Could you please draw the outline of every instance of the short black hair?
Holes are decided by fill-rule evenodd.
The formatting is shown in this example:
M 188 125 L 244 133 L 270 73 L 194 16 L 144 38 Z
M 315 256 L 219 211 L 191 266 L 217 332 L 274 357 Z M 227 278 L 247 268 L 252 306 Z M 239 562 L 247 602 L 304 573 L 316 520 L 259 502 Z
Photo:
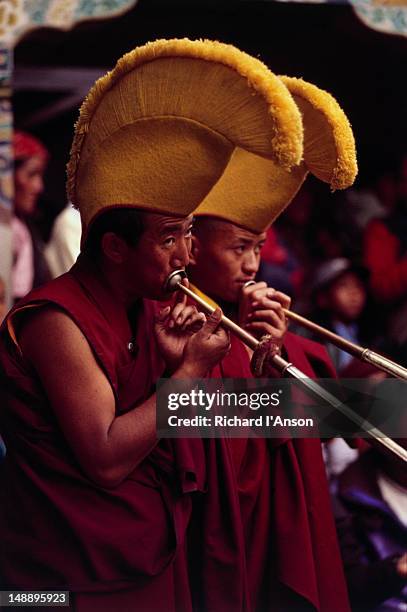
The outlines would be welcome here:
M 200 216 L 194 217 L 193 230 L 194 235 L 207 234 L 212 234 L 217 231 L 224 231 L 225 225 L 231 224 L 228 220 L 208 215 L 204 215 Z
M 104 234 L 108 232 L 112 232 L 121 237 L 130 246 L 137 246 L 145 227 L 143 212 L 139 209 L 122 207 L 116 207 L 108 210 L 98 215 L 91 225 L 82 250 L 86 254 L 93 257 L 99 257 L 101 253 L 101 242 Z

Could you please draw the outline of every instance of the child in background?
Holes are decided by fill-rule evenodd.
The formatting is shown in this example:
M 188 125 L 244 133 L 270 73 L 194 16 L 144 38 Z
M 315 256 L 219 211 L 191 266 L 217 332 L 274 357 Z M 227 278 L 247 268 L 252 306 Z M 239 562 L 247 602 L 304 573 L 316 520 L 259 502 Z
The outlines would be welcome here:
M 312 285 L 313 299 L 316 309 L 311 318 L 320 324 L 346 339 L 357 344 L 361 344 L 361 316 L 365 308 L 367 299 L 366 278 L 366 272 L 346 258 L 334 258 L 323 263 L 317 268 Z M 353 374 L 352 369 L 355 365 L 353 357 L 348 353 L 327 342 L 326 346 L 339 376 L 355 377 L 361 374 Z M 364 372 L 365 376 L 370 373 Z

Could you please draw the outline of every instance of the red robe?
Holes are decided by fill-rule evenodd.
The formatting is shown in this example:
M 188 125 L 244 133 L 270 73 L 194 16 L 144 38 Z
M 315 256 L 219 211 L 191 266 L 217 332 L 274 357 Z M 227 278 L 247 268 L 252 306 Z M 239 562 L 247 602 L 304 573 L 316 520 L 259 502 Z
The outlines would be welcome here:
M 202 610 L 216 610 L 215 602 L 223 592 L 223 610 L 315 610 L 329 612 L 346 612 L 349 608 L 347 592 L 330 500 L 320 443 L 317 439 L 239 439 L 218 440 L 209 446 L 207 469 L 216 482 L 210 482 L 206 496 L 202 498 L 200 526 L 203 530 L 201 538 L 205 550 L 202 554 L 203 561 L 202 582 L 199 586 L 203 603 Z M 288 359 L 310 377 L 333 377 L 335 373 L 324 347 L 314 342 L 288 333 L 285 342 Z M 240 341 L 233 336 L 231 352 L 211 374 L 216 377 L 235 378 L 251 377 L 248 353 Z M 219 525 L 212 520 L 214 516 L 224 517 Z M 238 581 L 240 586 L 240 591 L 232 581 Z M 229 595 L 224 588 L 225 584 L 229 585 Z
M 341 568 L 337 562 L 334 533 L 326 507 L 326 497 L 321 478 L 322 464 L 317 444 L 298 440 L 270 446 L 266 441 L 195 440 L 163 440 L 120 486 L 108 490 L 93 484 L 82 470 L 66 442 L 35 372 L 12 340 L 10 321 L 17 321 L 16 309 L 2 328 L 0 336 L 1 405 L 0 426 L 9 453 L 0 468 L 2 486 L 0 490 L 0 572 L 6 588 L 72 590 L 75 611 L 102 610 L 248 612 L 256 610 L 318 609 L 347 611 Z M 128 351 L 131 332 L 126 315 L 81 261 L 72 271 L 33 293 L 17 307 L 17 311 L 29 304 L 53 303 L 66 311 L 82 330 L 114 391 L 118 415 L 147 399 L 164 367 L 152 349 L 152 306 L 145 301 L 139 320 L 135 355 Z M 247 353 L 239 342 L 233 341 L 233 351 L 213 375 L 249 376 Z
M 115 489 L 105 489 L 92 482 L 83 471 L 65 440 L 38 377 L 13 340 L 13 322 L 18 322 L 18 312 L 29 304 L 53 303 L 68 313 L 85 335 L 101 368 L 110 382 L 116 399 L 116 414 L 120 415 L 142 402 L 152 393 L 154 383 L 162 372 L 163 365 L 151 349 L 152 327 L 152 307 L 146 302 L 140 315 L 136 343 L 138 351 L 132 354 L 128 349 L 131 333 L 126 312 L 117 305 L 104 287 L 81 261 L 70 272 L 30 294 L 12 313 L 2 327 L 0 338 L 0 369 L 2 380 L 0 395 L 0 427 L 7 449 L 7 456 L 0 466 L 0 575 L 7 588 L 67 590 L 74 592 L 75 610 L 135 610 L 188 611 L 192 609 L 185 535 L 190 516 L 192 492 L 203 491 L 205 486 L 205 455 L 202 440 L 162 440 L 143 462 Z

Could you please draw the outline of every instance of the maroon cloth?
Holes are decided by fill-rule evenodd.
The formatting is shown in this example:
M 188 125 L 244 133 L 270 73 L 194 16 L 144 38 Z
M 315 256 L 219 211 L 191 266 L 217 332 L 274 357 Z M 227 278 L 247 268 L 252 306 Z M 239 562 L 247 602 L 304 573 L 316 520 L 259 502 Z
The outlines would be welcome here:
M 293 609 L 298 610 L 344 611 L 348 610 L 341 568 L 337 560 L 336 540 L 327 504 L 327 493 L 319 443 L 306 441 L 226 440 L 162 440 L 152 453 L 115 489 L 106 490 L 87 479 L 65 441 L 38 378 L 10 338 L 6 322 L 0 335 L 1 402 L 0 425 L 9 453 L 1 466 L 0 513 L 0 571 L 6 587 L 29 589 L 64 589 L 73 591 L 73 608 L 78 611 L 104 610 L 244 612 Z M 69 273 L 30 294 L 16 309 L 32 303 L 54 303 L 66 311 L 83 331 L 115 394 L 118 415 L 151 396 L 154 383 L 164 367 L 152 349 L 152 305 L 145 301 L 138 318 L 135 354 L 127 350 L 132 334 L 126 315 L 81 261 Z M 234 340 L 231 353 L 212 375 L 234 377 L 250 376 L 248 354 L 239 341 Z M 307 351 L 295 346 L 305 365 L 318 364 L 318 351 L 312 352 L 313 343 L 305 340 Z M 295 350 L 287 344 L 289 355 Z
M 175 440 L 161 441 L 145 460 L 117 487 L 108 490 L 94 484 L 82 470 L 65 440 L 37 376 L 11 339 L 5 322 L 0 335 L 1 406 L 0 426 L 7 448 L 7 456 L 1 465 L 0 522 L 1 544 L 0 557 L 0 574 L 6 587 L 24 589 L 65 589 L 78 593 L 79 609 L 93 610 L 92 594 L 105 592 L 112 609 L 121 609 L 114 605 L 115 592 L 120 591 L 118 603 L 123 601 L 127 589 L 139 610 L 150 610 L 153 602 L 162 610 L 191 610 L 185 535 L 191 509 L 191 492 L 205 489 L 205 455 L 202 441 Z M 138 351 L 132 355 L 127 348 L 132 335 L 126 314 L 81 261 L 68 273 L 29 295 L 9 317 L 16 319 L 19 309 L 28 304 L 54 303 L 68 313 L 85 335 L 97 360 L 110 382 L 116 398 L 116 413 L 122 414 L 151 395 L 154 382 L 162 371 L 162 365 L 150 347 L 152 335 L 152 311 L 147 302 L 140 313 L 136 343 Z
M 292 506 L 297 508 L 297 518 L 291 521 L 291 527 L 297 530 L 297 535 L 291 533 L 292 556 L 304 554 L 303 559 L 297 558 L 297 571 L 293 574 L 293 566 L 288 557 L 285 568 L 287 575 L 292 574 L 294 585 L 305 590 L 304 594 L 321 610 L 334 611 L 349 610 L 347 590 L 339 548 L 322 454 L 320 441 L 316 439 L 304 439 L 298 438 L 288 443 L 287 449 L 281 448 L 281 465 L 280 473 L 287 488 L 292 486 L 285 475 L 287 471 L 284 467 L 284 461 L 288 459 L 296 475 L 297 491 L 297 503 Z M 284 345 L 289 360 L 311 378 L 337 377 L 335 371 L 324 346 L 302 337 L 288 332 Z M 289 519 L 290 513 L 287 508 L 281 512 L 281 521 Z M 285 487 L 281 482 L 281 491 Z M 303 522 L 303 529 L 299 528 Z
M 231 584 L 229 598 L 223 602 L 224 610 L 314 610 L 330 612 L 346 612 L 349 608 L 346 585 L 337 540 L 321 449 L 321 441 L 314 439 L 242 439 L 217 440 L 217 445 L 211 445 L 207 461 L 208 473 L 219 481 L 217 487 L 211 482 L 206 495 L 202 500 L 200 523 L 205 550 L 201 589 L 202 610 L 215 610 L 214 601 L 224 584 Z M 324 347 L 315 342 L 287 333 L 285 347 L 289 360 L 311 377 L 335 376 L 335 372 Z M 248 352 L 240 341 L 233 336 L 231 352 L 214 371 L 211 375 L 232 378 L 251 377 Z M 239 594 L 235 586 L 232 590 L 233 576 L 240 581 L 240 600 L 233 599 Z M 213 520 L 213 516 L 224 516 L 223 522 L 217 525 Z

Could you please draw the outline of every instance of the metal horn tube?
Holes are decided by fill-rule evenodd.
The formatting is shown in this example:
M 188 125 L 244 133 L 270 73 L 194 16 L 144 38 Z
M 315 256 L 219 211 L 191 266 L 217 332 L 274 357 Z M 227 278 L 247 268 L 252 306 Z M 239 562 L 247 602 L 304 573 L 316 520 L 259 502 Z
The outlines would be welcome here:
M 277 354 L 270 359 L 274 366 L 280 371 L 283 376 L 288 375 L 299 381 L 304 388 L 333 407 L 366 432 L 377 446 L 386 452 L 391 454 L 404 462 L 407 462 L 407 450 L 385 435 L 380 430 L 358 415 L 354 410 L 347 406 L 292 364 Z M 187 277 L 185 270 L 176 270 L 169 275 L 165 284 L 165 292 L 171 292 L 180 290 L 200 305 L 206 313 L 212 314 L 216 309 L 183 284 L 182 280 Z M 234 333 L 248 346 L 255 351 L 260 342 L 253 336 L 227 317 L 222 315 L 221 322 L 224 327 Z
M 347 352 L 365 362 L 370 364 L 387 373 L 401 379 L 407 380 L 407 369 L 393 361 L 367 348 L 358 345 L 311 321 L 302 316 L 283 308 L 283 312 L 287 317 L 310 330 L 316 334 L 324 338 L 341 349 Z
M 283 312 L 287 317 L 327 340 L 341 349 L 355 357 L 391 375 L 401 379 L 407 380 L 407 369 L 386 357 L 381 355 L 370 349 L 358 345 L 321 326 L 302 316 L 290 310 L 283 308 Z M 254 281 L 248 281 L 244 286 L 249 286 L 256 283 Z

